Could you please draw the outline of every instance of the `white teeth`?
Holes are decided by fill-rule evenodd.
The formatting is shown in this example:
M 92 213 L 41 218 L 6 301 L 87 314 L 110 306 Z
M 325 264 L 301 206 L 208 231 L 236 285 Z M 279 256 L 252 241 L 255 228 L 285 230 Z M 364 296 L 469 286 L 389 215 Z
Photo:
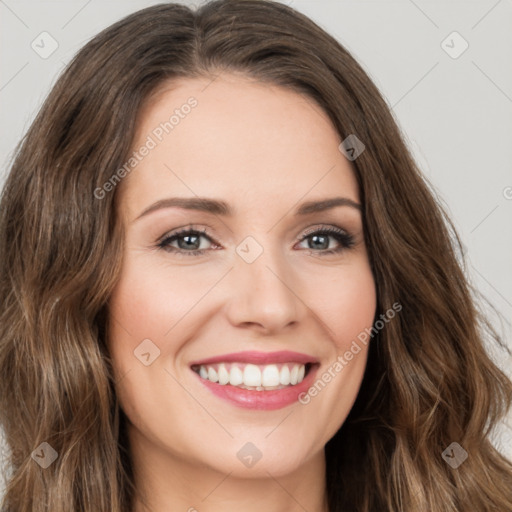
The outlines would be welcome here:
M 280 384 L 285 385 L 289 385 L 290 383 L 290 371 L 288 365 L 283 365 L 283 366 L 280 373 Z
M 269 365 L 264 368 L 262 375 L 262 385 L 266 387 L 274 386 L 278 386 L 280 383 L 280 374 L 277 365 Z
M 231 367 L 229 383 L 233 386 L 237 386 L 241 384 L 243 384 L 243 373 L 238 366 L 234 365 Z
M 261 381 L 261 371 L 258 366 L 251 364 L 247 364 L 244 369 L 243 376 L 243 381 L 246 386 L 261 386 L 262 382 Z
M 217 382 L 218 380 L 218 375 L 216 371 L 212 366 L 208 367 L 208 380 L 212 381 L 213 382 Z
M 223 385 L 228 385 L 235 386 L 246 389 L 255 389 L 259 391 L 265 390 L 278 389 L 300 383 L 304 378 L 306 369 L 304 364 L 291 363 L 279 364 L 260 365 L 240 363 L 219 363 L 221 364 L 203 365 L 199 366 L 198 372 L 201 378 Z
M 230 378 L 230 374 L 229 373 L 226 369 L 224 364 L 220 364 L 218 370 L 219 384 L 224 385 L 228 383 L 229 383 Z
M 293 385 L 297 384 L 298 374 L 298 365 L 294 365 L 291 371 L 290 376 L 290 383 Z

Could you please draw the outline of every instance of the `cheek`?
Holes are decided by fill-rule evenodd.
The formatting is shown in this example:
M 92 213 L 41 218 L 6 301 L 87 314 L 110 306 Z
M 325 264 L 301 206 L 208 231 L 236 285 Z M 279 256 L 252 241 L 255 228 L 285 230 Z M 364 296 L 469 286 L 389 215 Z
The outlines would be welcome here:
M 115 345 L 120 345 L 119 340 L 127 340 L 132 350 L 145 339 L 150 339 L 162 350 L 168 348 L 169 336 L 166 336 L 198 301 L 207 289 L 208 282 L 199 283 L 195 281 L 193 273 L 171 272 L 147 258 L 132 257 L 123 270 L 119 281 L 109 300 L 110 312 L 113 318 L 111 339 L 116 340 Z M 123 343 L 125 352 L 128 344 Z
M 373 276 L 368 266 L 362 264 L 358 269 L 352 267 L 345 272 L 339 272 L 339 278 L 325 282 L 325 286 L 317 287 L 311 299 L 316 305 L 315 312 L 328 328 L 328 334 L 331 345 L 328 358 L 316 376 L 316 380 L 300 401 L 313 416 L 326 419 L 323 428 L 324 442 L 331 438 L 345 421 L 357 397 L 366 367 L 370 338 L 367 333 L 372 326 L 376 310 L 376 290 Z
M 182 294 L 179 281 L 166 279 L 159 266 L 134 258 L 123 268 L 120 278 L 109 300 L 110 325 L 108 339 L 109 351 L 113 360 L 118 398 L 123 409 L 132 423 L 138 425 L 140 429 L 149 432 L 147 422 L 151 420 L 161 422 L 158 416 L 162 408 L 161 396 L 154 391 L 162 388 L 164 382 L 172 387 L 172 379 L 164 372 L 167 362 L 179 348 L 179 344 L 172 342 L 171 335 L 165 336 L 190 309 Z M 182 326 L 179 322 L 175 332 Z M 146 364 L 143 357 L 147 352 Z
M 375 283 L 370 268 L 364 264 L 356 268 L 352 267 L 338 273 L 334 279 L 319 281 L 322 285 L 318 284 L 309 288 L 310 303 L 314 310 L 328 328 L 331 339 L 336 345 L 338 351 L 344 351 L 359 334 L 372 325 L 376 310 L 376 292 Z

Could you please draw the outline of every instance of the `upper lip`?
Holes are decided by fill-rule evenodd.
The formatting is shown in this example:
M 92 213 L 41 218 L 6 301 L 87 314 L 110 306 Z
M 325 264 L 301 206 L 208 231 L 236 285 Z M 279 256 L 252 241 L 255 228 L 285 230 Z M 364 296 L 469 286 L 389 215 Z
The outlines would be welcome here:
M 285 351 L 266 352 L 256 351 L 243 351 L 234 353 L 224 354 L 205 359 L 193 361 L 190 366 L 212 364 L 226 362 L 237 362 L 257 364 L 267 364 L 293 362 L 305 364 L 308 363 L 316 363 L 318 362 L 317 358 L 307 354 L 287 350 Z

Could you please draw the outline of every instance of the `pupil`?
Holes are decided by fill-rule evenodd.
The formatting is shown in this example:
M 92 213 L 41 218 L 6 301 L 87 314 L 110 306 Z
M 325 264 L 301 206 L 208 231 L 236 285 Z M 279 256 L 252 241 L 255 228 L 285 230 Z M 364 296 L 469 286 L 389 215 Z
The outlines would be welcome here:
M 178 241 L 180 246 L 183 245 L 180 243 L 182 239 L 183 240 L 190 241 L 191 237 L 193 240 L 195 237 L 196 241 L 196 242 L 192 244 L 194 249 L 195 249 L 198 247 L 198 243 L 197 242 L 199 238 L 197 235 L 185 235 L 187 236 L 183 236 L 180 240 L 179 238 Z M 179 247 L 182 248 L 189 248 L 192 246 L 190 245 L 185 245 L 184 247 Z
M 324 243 L 319 245 L 325 246 L 325 242 L 327 239 L 328 238 L 323 235 L 314 235 L 312 240 L 316 242 L 319 238 L 323 238 L 324 239 Z M 325 249 L 327 247 L 320 247 Z M 327 244 L 328 246 L 328 241 Z M 317 247 L 318 249 L 318 244 Z

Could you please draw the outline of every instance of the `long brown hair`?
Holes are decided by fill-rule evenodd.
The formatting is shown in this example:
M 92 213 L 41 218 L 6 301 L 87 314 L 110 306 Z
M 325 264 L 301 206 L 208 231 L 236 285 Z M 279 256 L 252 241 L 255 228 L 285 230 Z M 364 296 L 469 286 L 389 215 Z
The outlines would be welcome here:
M 331 119 L 342 140 L 353 133 L 365 144 L 365 151 L 352 162 L 364 207 L 365 240 L 377 289 L 377 318 L 399 301 L 403 311 L 376 334 L 370 346 L 367 369 L 359 395 L 346 421 L 326 446 L 328 500 L 331 512 L 436 512 L 512 510 L 512 465 L 489 441 L 488 434 L 512 405 L 512 384 L 487 355 L 483 344 L 488 337 L 503 346 L 503 341 L 477 306 L 477 293 L 466 280 L 461 245 L 454 227 L 407 148 L 389 108 L 370 78 L 342 45 L 302 14 L 282 4 L 263 0 L 221 0 L 208 3 L 196 11 L 179 4 L 162 4 L 143 9 L 110 26 L 84 46 L 61 75 L 18 148 L 0 202 L 0 419 L 10 451 L 8 479 L 2 512 L 131 511 L 135 492 L 124 416 L 117 401 L 112 366 L 105 339 L 108 325 L 108 297 L 119 276 L 124 238 L 115 209 L 120 185 L 105 193 L 105 185 L 128 159 L 142 103 L 165 81 L 232 72 L 297 91 L 315 100 Z M 468 454 L 467 459 L 455 469 L 441 455 L 455 441 Z M 37 464 L 32 453 L 51 454 L 45 442 L 59 455 L 45 470 Z

